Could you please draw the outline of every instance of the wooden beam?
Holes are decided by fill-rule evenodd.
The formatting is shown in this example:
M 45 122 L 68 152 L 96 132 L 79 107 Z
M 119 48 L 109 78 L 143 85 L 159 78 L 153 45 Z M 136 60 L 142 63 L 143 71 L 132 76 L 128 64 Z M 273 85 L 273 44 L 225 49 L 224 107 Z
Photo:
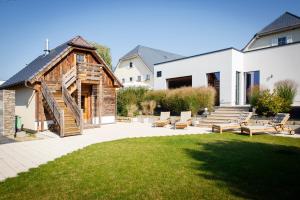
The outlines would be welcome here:
M 102 96 L 103 90 L 103 72 L 101 69 L 100 74 L 100 80 L 98 94 L 98 99 L 97 97 L 98 103 L 98 109 L 99 107 L 98 112 L 99 120 L 99 124 L 101 124 L 102 109 L 103 101 L 102 97 L 103 95 Z

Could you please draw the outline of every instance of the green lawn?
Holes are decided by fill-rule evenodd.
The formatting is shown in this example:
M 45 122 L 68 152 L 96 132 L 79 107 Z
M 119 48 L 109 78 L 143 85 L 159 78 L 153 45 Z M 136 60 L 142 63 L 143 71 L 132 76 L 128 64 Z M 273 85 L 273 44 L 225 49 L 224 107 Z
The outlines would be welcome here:
M 0 183 L 0 199 L 173 199 L 282 199 L 295 199 L 300 196 L 300 139 L 295 139 L 260 135 L 251 137 L 226 133 L 221 135 L 216 134 L 129 139 L 97 144 L 90 146 L 25 173 Z

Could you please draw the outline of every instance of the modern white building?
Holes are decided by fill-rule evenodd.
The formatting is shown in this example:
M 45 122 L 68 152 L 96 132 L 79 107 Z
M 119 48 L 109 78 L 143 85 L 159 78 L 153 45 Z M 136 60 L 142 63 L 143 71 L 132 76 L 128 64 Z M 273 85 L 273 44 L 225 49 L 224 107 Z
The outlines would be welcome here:
M 154 71 L 155 76 L 154 81 L 154 89 L 160 89 L 175 88 L 185 86 L 212 86 L 216 88 L 218 96 L 216 104 L 223 106 L 247 105 L 248 101 L 246 93 L 249 88 L 254 85 L 259 85 L 265 88 L 273 89 L 274 85 L 277 81 L 288 79 L 296 81 L 299 86 L 297 95 L 294 102 L 294 106 L 300 106 L 300 17 L 287 12 L 257 33 L 253 37 L 244 49 L 240 50 L 233 48 L 229 48 L 201 54 L 165 62 L 155 64 Z
M 114 75 L 115 74 L 119 80 L 121 80 L 124 87 L 145 86 L 143 87 L 153 88 L 154 64 L 159 62 L 163 62 L 176 59 L 183 58 L 183 56 L 164 51 L 143 46 L 139 45 L 122 57 L 119 61 L 114 71 Z

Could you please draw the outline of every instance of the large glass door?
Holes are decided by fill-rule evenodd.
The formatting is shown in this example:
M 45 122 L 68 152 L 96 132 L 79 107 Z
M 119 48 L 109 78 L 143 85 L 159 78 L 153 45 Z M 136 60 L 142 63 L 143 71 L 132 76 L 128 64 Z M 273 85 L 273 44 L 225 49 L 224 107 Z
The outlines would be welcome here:
M 250 72 L 245 72 L 245 88 L 246 104 L 249 104 L 250 102 L 249 95 L 250 91 L 253 86 L 259 86 L 260 84 L 260 72 L 258 71 L 252 71 Z
M 208 86 L 214 87 L 216 91 L 215 105 L 218 106 L 220 105 L 220 99 L 219 101 L 220 97 L 220 72 L 215 72 L 213 73 L 208 73 L 207 76 Z
M 236 72 L 236 103 L 235 101 L 236 105 L 239 105 L 240 103 L 240 75 L 241 73 L 237 71 Z

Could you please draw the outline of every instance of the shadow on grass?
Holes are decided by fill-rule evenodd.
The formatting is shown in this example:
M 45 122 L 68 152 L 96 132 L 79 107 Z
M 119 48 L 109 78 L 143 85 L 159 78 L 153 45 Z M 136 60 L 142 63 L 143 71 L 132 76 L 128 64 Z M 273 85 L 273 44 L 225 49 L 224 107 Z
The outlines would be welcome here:
M 228 187 L 232 194 L 239 197 L 254 199 L 294 199 L 299 198 L 300 192 L 300 148 L 283 146 L 279 145 L 260 143 L 236 141 L 227 141 L 229 142 L 207 143 L 199 143 L 199 150 L 191 149 L 185 149 L 186 153 L 195 160 L 196 160 L 194 168 L 199 172 L 199 176 L 216 182 L 218 187 Z

